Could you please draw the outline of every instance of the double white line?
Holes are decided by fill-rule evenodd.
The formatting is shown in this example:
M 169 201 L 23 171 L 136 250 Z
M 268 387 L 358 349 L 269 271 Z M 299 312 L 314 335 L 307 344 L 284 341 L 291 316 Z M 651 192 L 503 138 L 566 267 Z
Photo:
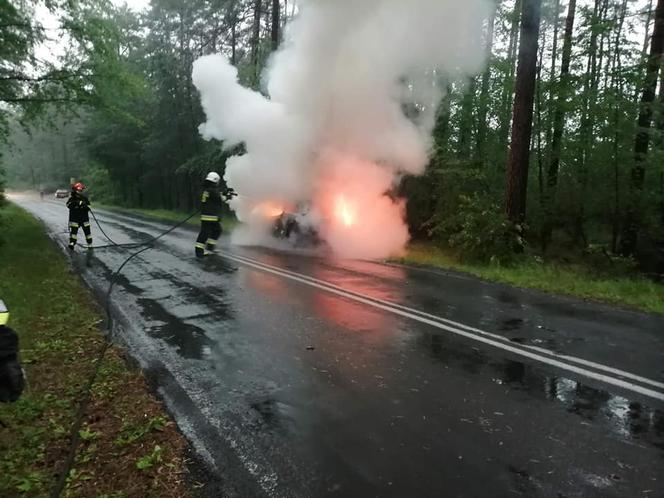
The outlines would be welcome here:
M 528 345 L 516 345 L 505 337 L 475 328 L 395 303 L 376 298 L 340 287 L 331 283 L 242 256 L 223 251 L 220 256 L 246 266 L 304 284 L 387 312 L 423 323 L 444 331 L 476 341 L 565 371 L 661 401 L 664 401 L 664 383 L 640 376 L 605 365 L 575 357 L 561 354 L 540 347 Z

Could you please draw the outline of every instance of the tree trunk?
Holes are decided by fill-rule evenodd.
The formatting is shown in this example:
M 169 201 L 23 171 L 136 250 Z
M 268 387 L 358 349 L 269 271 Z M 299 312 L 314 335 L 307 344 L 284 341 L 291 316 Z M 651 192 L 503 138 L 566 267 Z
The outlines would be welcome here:
M 526 214 L 526 204 L 529 164 L 529 157 L 533 115 L 539 32 L 541 9 L 541 0 L 524 0 L 521 17 L 521 28 L 518 69 L 516 79 L 511 143 L 507 174 L 506 211 L 509 220 L 517 224 L 524 223 Z
M 538 190 L 540 205 L 544 205 L 544 186 L 543 163 L 544 162 L 542 146 L 542 133 L 543 129 L 542 122 L 542 69 L 544 57 L 544 48 L 546 45 L 546 31 L 544 31 L 542 42 L 539 48 L 536 81 L 536 96 L 535 109 L 536 125 L 532 147 L 537 149 L 538 182 Z
M 642 89 L 642 94 L 634 147 L 634 162 L 631 172 L 629 186 L 630 190 L 629 203 L 621 240 L 621 253 L 625 256 L 631 256 L 635 253 L 640 225 L 640 206 L 645 176 L 645 170 L 650 140 L 650 136 L 653 114 L 653 110 L 662 55 L 664 50 L 664 0 L 658 0 L 655 17 L 654 27 L 647 67 L 647 74 Z
M 553 130 L 554 103 L 556 93 L 554 88 L 556 77 L 556 66 L 558 50 L 558 42 L 560 10 L 560 0 L 556 0 L 554 12 L 554 28 L 552 46 L 549 91 L 547 102 L 547 125 L 546 134 L 547 156 L 547 163 L 551 161 L 552 138 Z
M 280 0 L 272 0 L 272 21 L 271 34 L 272 50 L 277 50 L 280 40 Z
M 515 0 L 515 7 L 510 32 L 507 62 L 509 66 L 505 78 L 501 100 L 500 115 L 500 123 L 498 138 L 500 147 L 507 146 L 509 131 L 510 119 L 512 116 L 510 112 L 510 104 L 514 88 L 514 69 L 516 62 L 516 50 L 518 45 L 519 25 L 519 21 L 521 13 L 523 0 Z M 502 161 L 499 161 L 500 167 L 502 167 Z
M 451 85 L 447 85 L 445 93 L 438 110 L 433 134 L 438 150 L 444 154 L 448 151 L 450 128 L 449 124 L 451 115 L 451 95 L 452 89 Z
M 588 61 L 583 93 L 583 103 L 580 134 L 581 136 L 581 152 L 579 158 L 579 182 L 583 187 L 587 180 L 587 162 L 591 147 L 593 124 L 593 116 L 596 98 L 597 64 L 597 57 L 598 21 L 602 18 L 600 6 L 601 0 L 595 0 L 591 24 L 591 35 L 589 45 Z
M 609 4 L 608 0 L 603 0 L 602 6 L 600 10 L 600 21 L 602 28 L 600 39 L 597 65 L 598 69 L 596 77 L 594 81 L 595 82 L 594 89 L 594 99 L 591 104 L 596 107 L 597 101 L 597 93 L 599 86 L 605 54 L 605 43 L 607 43 L 607 31 L 604 27 L 609 20 L 608 16 Z
M 469 78 L 467 87 L 464 92 L 460 113 L 459 136 L 458 153 L 459 159 L 470 159 L 471 151 L 471 145 L 473 125 L 473 104 L 475 99 L 476 87 L 476 82 L 475 78 Z
M 553 132 L 551 156 L 551 162 L 548 169 L 548 176 L 547 183 L 550 190 L 554 189 L 557 185 L 561 152 L 561 148 L 565 114 L 569 89 L 569 71 L 571 58 L 572 40 L 576 8 L 576 0 L 570 0 L 565 28 L 560 76 L 559 90 L 555 108 Z M 554 197 L 552 191 L 549 195 L 549 202 L 552 202 Z
M 237 65 L 237 23 L 234 22 L 231 29 L 231 65 Z
M 622 3 L 614 44 L 615 44 L 612 65 L 612 78 L 611 87 L 614 100 L 613 123 L 612 122 L 613 136 L 613 188 L 614 202 L 612 214 L 612 242 L 611 246 L 613 254 L 617 252 L 620 227 L 621 198 L 620 195 L 620 169 L 619 148 L 621 123 L 619 106 L 617 104 L 619 97 L 624 96 L 624 85 L 623 78 L 620 76 L 622 72 L 621 60 L 621 49 L 620 38 L 624 24 L 627 8 L 627 4 L 628 0 L 623 0 Z
M 651 39 L 650 28 L 652 17 L 652 8 L 653 0 L 649 0 L 645 25 L 645 29 L 644 38 L 640 59 L 642 63 L 646 63 L 648 56 L 648 49 L 649 43 Z M 639 97 L 639 93 L 640 89 L 636 88 L 634 92 L 634 96 L 633 98 L 635 105 L 638 104 Z
M 656 141 L 658 148 L 661 148 L 662 144 L 664 144 L 664 61 L 662 65 L 660 77 L 658 100 L 658 109 L 657 118 L 655 122 L 655 126 L 658 133 Z
M 550 160 L 547 173 L 547 187 L 545 191 L 544 207 L 545 213 L 541 236 L 542 247 L 545 251 L 550 241 L 553 228 L 553 216 L 561 154 L 565 118 L 568 96 L 570 88 L 569 75 L 572 47 L 572 40 L 576 11 L 576 0 L 570 0 L 565 26 L 559 84 L 555 106 L 553 124 L 553 132 L 550 151 Z
M 575 238 L 574 242 L 578 243 L 581 239 L 586 245 L 585 227 L 585 203 L 589 172 L 589 164 L 593 151 L 596 112 L 599 81 L 599 71 L 601 70 L 604 44 L 604 35 L 602 27 L 608 6 L 607 0 L 595 0 L 591 24 L 591 36 L 589 44 L 588 69 L 584 87 L 583 107 L 580 131 L 581 147 L 578 166 L 579 202 L 579 208 L 574 220 L 575 224 L 574 230 Z M 602 33 L 601 39 L 598 35 L 601 29 Z
M 541 75 L 541 64 L 538 70 L 536 92 L 537 97 L 536 104 L 536 121 L 537 125 L 536 138 L 534 146 L 537 150 L 538 182 L 538 190 L 540 206 L 543 206 L 545 201 L 544 194 L 544 181 L 543 166 L 544 160 L 543 156 L 541 131 L 542 125 L 542 114 L 541 110 L 542 106 Z
M 237 0 L 232 0 L 230 6 L 230 20 L 231 42 L 231 64 L 236 66 L 237 62 L 237 26 L 239 21 L 238 18 L 238 11 Z
M 482 76 L 481 85 L 478 115 L 477 142 L 477 152 L 480 163 L 484 166 L 486 159 L 487 119 L 488 110 L 492 53 L 495 25 L 495 18 L 498 5 L 495 1 L 488 20 L 485 44 L 485 51 L 487 63 L 487 67 Z
M 646 23 L 645 30 L 642 52 L 644 58 L 647 57 L 648 45 L 649 40 L 650 42 L 650 25 L 652 18 L 652 14 L 653 0 L 649 0 L 647 11 Z
M 606 42 L 607 46 L 605 64 L 603 71 L 603 83 L 602 87 L 606 90 L 611 89 L 610 79 L 612 78 L 613 54 L 617 47 L 614 47 L 613 40 L 611 32 L 607 31 L 606 34 Z M 619 24 L 621 19 L 620 12 L 620 3 L 615 3 L 613 11 L 614 21 Z M 607 22 L 612 19 L 607 18 Z M 608 8 L 607 10 L 607 17 L 608 15 Z
M 253 82 L 255 86 L 258 86 L 260 74 L 259 61 L 260 45 L 261 23 L 262 0 L 255 0 L 254 7 L 254 14 L 253 29 L 251 45 L 251 60 L 253 71 Z

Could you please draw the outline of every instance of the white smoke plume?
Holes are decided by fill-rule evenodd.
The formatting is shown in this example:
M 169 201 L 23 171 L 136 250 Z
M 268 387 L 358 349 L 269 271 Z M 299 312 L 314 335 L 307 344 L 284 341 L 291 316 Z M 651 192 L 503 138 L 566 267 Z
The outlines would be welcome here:
M 239 85 L 237 71 L 222 55 L 205 56 L 194 62 L 193 81 L 199 90 L 208 121 L 199 128 L 204 137 L 224 140 L 227 146 L 245 143 L 246 154 L 229 159 L 224 180 L 241 195 L 231 203 L 240 220 L 267 232 L 266 214 L 296 207 L 300 202 L 310 202 L 319 230 L 334 252 L 342 257 L 381 258 L 400 252 L 409 239 L 404 219 L 404 204 L 386 195 L 403 173 L 422 174 L 428 159 L 436 109 L 449 82 L 462 81 L 480 71 L 484 63 L 482 32 L 489 7 L 487 0 L 301 0 L 297 17 L 290 24 L 280 50 L 273 55 L 262 79 L 267 96 Z

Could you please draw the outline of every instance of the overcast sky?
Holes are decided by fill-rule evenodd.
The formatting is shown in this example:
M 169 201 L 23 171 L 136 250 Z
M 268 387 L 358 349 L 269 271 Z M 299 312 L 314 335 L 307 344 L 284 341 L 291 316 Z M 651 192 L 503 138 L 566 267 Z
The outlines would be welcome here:
M 124 5 L 128 5 L 132 10 L 139 11 L 145 9 L 149 4 L 151 0 L 111 0 L 112 3 L 117 6 Z
M 52 14 L 43 4 L 39 4 L 36 9 L 35 17 L 38 22 L 45 28 L 47 33 L 52 33 L 45 42 L 36 48 L 35 52 L 38 58 L 43 61 L 54 62 L 65 53 L 67 42 L 58 35 L 56 35 L 59 24 L 57 17 Z M 111 3 L 117 6 L 127 5 L 133 10 L 138 12 L 145 9 L 149 6 L 150 0 L 111 0 Z

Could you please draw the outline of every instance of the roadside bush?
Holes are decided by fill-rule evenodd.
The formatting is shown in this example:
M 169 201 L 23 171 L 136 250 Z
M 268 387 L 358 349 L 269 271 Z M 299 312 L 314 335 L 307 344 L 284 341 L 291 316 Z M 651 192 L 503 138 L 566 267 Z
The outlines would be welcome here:
M 506 265 L 514 262 L 517 257 L 524 251 L 525 243 L 523 236 L 524 227 L 513 224 L 507 220 L 499 204 L 489 200 L 484 196 L 475 194 L 459 196 L 458 210 L 454 215 L 438 220 L 435 229 L 435 233 L 437 241 L 457 251 L 461 260 Z
M 624 257 L 611 253 L 607 246 L 599 244 L 589 244 L 584 250 L 582 254 L 582 262 L 587 268 L 600 275 L 623 277 L 633 276 L 638 270 L 637 262 L 634 258 L 628 257 Z
M 415 238 L 421 240 L 428 240 L 435 236 L 435 230 L 438 220 L 451 219 L 459 210 L 460 197 L 466 194 L 482 192 L 486 196 L 490 196 L 485 172 L 480 170 L 472 162 L 446 158 L 434 158 L 424 175 L 416 177 L 405 177 L 399 189 L 399 195 L 407 199 L 406 219 L 411 235 Z

